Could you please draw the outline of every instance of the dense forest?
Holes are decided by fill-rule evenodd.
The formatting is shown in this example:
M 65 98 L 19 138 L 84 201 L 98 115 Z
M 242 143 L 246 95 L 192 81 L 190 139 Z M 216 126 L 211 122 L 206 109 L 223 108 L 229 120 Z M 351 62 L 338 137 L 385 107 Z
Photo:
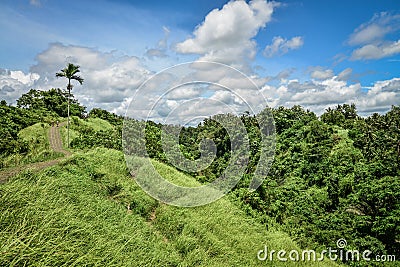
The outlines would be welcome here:
M 276 147 L 274 159 L 270 171 L 261 186 L 255 191 L 247 190 L 260 156 L 260 132 L 256 116 L 245 113 L 239 117 L 245 126 L 249 137 L 250 149 L 249 161 L 245 173 L 240 181 L 228 195 L 229 199 L 248 214 L 265 225 L 276 225 L 289 234 L 302 247 L 323 249 L 329 246 L 336 247 L 336 241 L 341 238 L 346 239 L 348 249 L 370 250 L 375 254 L 392 254 L 400 257 L 400 106 L 394 106 L 385 114 L 375 113 L 367 117 L 358 116 L 355 104 L 343 104 L 327 110 L 320 116 L 299 106 L 274 108 L 268 110 L 273 113 L 276 133 Z M 13 155 L 29 153 L 30 145 L 19 137 L 19 131 L 36 123 L 48 123 L 66 116 L 66 93 L 58 88 L 48 91 L 32 90 L 18 98 L 17 106 L 8 105 L 4 100 L 0 105 L 0 133 L 2 137 L 0 141 L 0 168 L 6 167 L 4 160 Z M 88 150 L 97 147 L 101 147 L 122 150 L 122 136 L 124 118 L 101 109 L 94 108 L 87 115 L 84 107 L 74 98 L 71 104 L 72 123 L 71 128 L 76 133 L 70 144 L 72 149 Z M 179 138 L 179 148 L 186 158 L 193 160 L 200 158 L 199 144 L 204 137 L 212 139 L 217 147 L 216 157 L 210 166 L 203 171 L 186 173 L 202 184 L 211 182 L 223 172 L 231 156 L 231 143 L 226 131 L 222 126 L 210 117 L 195 127 L 182 127 Z M 162 148 L 161 135 L 163 125 L 149 121 L 143 122 L 127 119 L 130 124 L 140 123 L 145 124 L 146 148 L 149 156 L 164 163 L 169 163 Z M 95 130 L 82 124 L 82 119 L 97 118 L 108 121 L 114 128 Z

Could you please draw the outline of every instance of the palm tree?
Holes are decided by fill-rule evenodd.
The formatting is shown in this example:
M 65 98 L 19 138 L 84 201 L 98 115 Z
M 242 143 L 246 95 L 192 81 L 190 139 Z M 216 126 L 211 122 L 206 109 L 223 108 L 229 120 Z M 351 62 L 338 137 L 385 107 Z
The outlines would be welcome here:
M 80 72 L 79 67 L 80 69 L 80 66 L 72 64 L 73 63 L 68 63 L 67 67 L 62 70 L 61 71 L 61 72 L 56 73 L 56 77 L 64 77 L 68 79 L 68 84 L 67 86 L 68 94 L 67 98 L 68 102 L 68 114 L 67 135 L 67 145 L 69 148 L 69 135 L 70 115 L 70 91 L 72 90 L 73 86 L 72 84 L 71 86 L 71 80 L 75 80 L 79 82 L 82 86 L 84 79 L 77 75 L 76 74 Z

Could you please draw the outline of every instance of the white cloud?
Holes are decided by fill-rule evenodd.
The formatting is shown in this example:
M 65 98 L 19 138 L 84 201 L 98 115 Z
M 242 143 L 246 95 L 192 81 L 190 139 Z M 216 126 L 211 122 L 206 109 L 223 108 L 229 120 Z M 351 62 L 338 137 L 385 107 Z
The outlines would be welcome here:
M 234 95 L 230 92 L 228 91 L 218 90 L 209 98 L 213 100 L 219 101 L 225 104 L 233 104 L 234 100 Z
M 168 40 L 170 33 L 170 29 L 165 26 L 163 26 L 164 38 L 158 41 L 157 46 L 154 48 L 148 48 L 145 54 L 149 59 L 158 58 L 167 57 L 166 51 L 168 42 Z
M 313 67 L 309 68 L 311 78 L 319 80 L 325 80 L 333 77 L 334 75 L 334 74 L 333 70 L 329 69 L 324 69 L 323 67 L 317 66 L 319 67 Z
M 378 59 L 395 55 L 400 53 L 400 40 L 399 40 L 395 42 L 388 42 L 377 45 L 371 44 L 366 45 L 358 49 L 354 50 L 350 59 L 354 60 L 373 59 Z
M 375 14 L 369 22 L 363 24 L 356 29 L 354 31 L 349 37 L 348 44 L 354 46 L 360 46 L 353 51 L 350 60 L 363 60 L 378 59 L 395 55 L 400 53 L 400 40 L 387 40 L 385 39 L 388 34 L 396 32 L 400 29 L 400 15 L 395 15 L 384 12 Z
M 21 71 L 16 71 L 10 70 L 0 69 L 0 99 L 4 99 L 10 104 L 15 104 L 17 99 L 23 94 L 29 91 L 36 81 L 40 78 L 39 74 L 35 73 L 30 73 L 26 74 Z
M 12 103 L 31 88 L 45 90 L 55 87 L 64 88 L 67 82 L 63 79 L 56 79 L 55 73 L 62 69 L 70 61 L 81 66 L 81 75 L 85 80 L 82 86 L 78 84 L 73 88 L 73 92 L 80 102 L 90 108 L 95 107 L 103 108 L 119 114 L 124 114 L 131 100 L 136 100 L 133 114 L 137 117 L 146 118 L 148 114 L 152 120 L 159 120 L 176 110 L 175 122 L 182 122 L 216 113 L 227 112 L 239 113 L 252 108 L 255 113 L 266 106 L 265 97 L 268 101 L 268 105 L 273 106 L 283 105 L 290 107 L 297 104 L 321 114 L 326 108 L 345 103 L 356 103 L 360 114 L 367 115 L 373 112 L 386 112 L 391 105 L 400 103 L 400 78 L 377 82 L 367 91 L 363 90 L 360 83 L 349 83 L 348 81 L 353 74 L 350 68 L 344 69 L 336 75 L 333 70 L 320 67 L 309 68 L 309 73 L 312 80 L 304 82 L 294 79 L 275 79 L 271 80 L 275 85 L 266 84 L 271 79 L 254 76 L 252 82 L 243 78 L 243 74 L 223 65 L 209 65 L 198 62 L 186 67 L 182 65 L 175 74 L 182 74 L 181 80 L 175 80 L 173 73 L 164 73 L 149 81 L 146 90 L 135 96 L 136 89 L 153 73 L 142 65 L 140 59 L 135 57 L 119 55 L 114 52 L 104 52 L 91 48 L 58 44 L 51 44 L 49 48 L 36 57 L 37 64 L 31 68 L 31 73 L 13 70 L 0 70 L 0 98 Z M 208 81 L 209 84 L 192 84 L 178 87 L 163 96 L 164 91 L 160 86 L 171 81 L 175 84 L 183 84 L 189 81 Z M 292 74 L 293 69 L 288 71 L 279 76 L 287 77 Z M 261 88 L 262 96 L 256 89 L 255 85 Z M 152 111 L 155 103 L 159 106 Z
M 374 112 L 386 112 L 390 109 L 391 105 L 398 105 L 400 102 L 400 78 L 395 78 L 388 80 L 376 82 L 368 91 L 363 90 L 360 83 L 349 84 L 346 80 L 340 80 L 340 76 L 346 75 L 350 75 L 351 69 L 346 69 L 338 75 L 322 80 L 315 80 L 304 82 L 300 82 L 296 80 L 285 81 L 276 86 L 269 85 L 265 85 L 262 89 L 264 95 L 269 101 L 272 107 L 281 106 L 291 107 L 294 105 L 300 105 L 321 115 L 327 107 L 334 107 L 340 104 L 349 103 L 355 103 L 359 113 L 364 116 L 369 115 Z
M 278 74 L 271 76 L 266 76 L 264 79 L 265 82 L 263 84 L 259 85 L 260 89 L 265 83 L 272 81 L 279 81 L 283 83 L 287 81 L 292 75 L 296 70 L 296 68 L 289 68 L 281 70 Z
M 358 105 L 359 109 L 366 113 L 377 112 L 384 112 L 388 110 L 391 105 L 398 105 L 400 102 L 400 78 L 394 78 L 390 80 L 381 81 L 377 81 L 364 97 L 358 101 Z
M 175 88 L 167 94 L 168 98 L 174 100 L 188 99 L 192 99 L 200 96 L 203 90 L 198 86 L 188 85 L 190 86 L 182 86 Z
M 351 45 L 356 45 L 363 44 L 371 42 L 382 39 L 386 34 L 388 31 L 388 29 L 379 25 L 373 24 L 366 26 L 362 29 L 357 29 L 350 37 L 348 43 Z
M 346 81 L 349 80 L 352 74 L 352 69 L 350 68 L 346 68 L 346 69 L 339 73 L 337 79 L 342 81 Z
M 134 95 L 136 88 L 152 73 L 140 65 L 139 59 L 134 57 L 120 57 L 88 48 L 54 44 L 37 57 L 38 63 L 32 68 L 37 72 L 25 73 L 20 71 L 0 70 L 0 97 L 11 103 L 31 88 L 47 90 L 53 87 L 65 88 L 65 81 L 54 77 L 55 72 L 64 67 L 68 59 L 76 57 L 87 63 L 89 67 L 81 66 L 81 74 L 85 79 L 84 85 L 74 87 L 73 92 L 78 98 L 81 103 L 90 107 L 100 107 L 123 115 L 131 100 L 136 97 L 136 105 L 133 112 L 145 118 L 148 114 L 152 120 L 158 120 L 176 109 L 177 113 L 174 122 L 183 122 L 213 114 L 224 112 L 240 112 L 249 109 L 248 105 L 265 107 L 266 101 L 253 89 L 249 88 L 249 83 L 240 79 L 240 75 L 229 68 L 225 71 L 221 68 L 213 68 L 218 74 L 213 77 L 207 70 L 211 68 L 203 68 L 197 63 L 189 69 L 192 73 L 178 82 L 183 82 L 188 79 L 203 80 L 211 76 L 215 83 L 225 85 L 221 87 L 210 84 L 206 86 L 197 84 L 178 87 L 163 97 L 159 88 L 160 82 L 175 78 L 167 74 L 162 75 L 152 83 L 150 81 L 148 89 L 144 94 Z M 275 86 L 266 84 L 268 80 L 255 77 L 255 82 L 262 86 L 262 93 L 271 107 L 282 105 L 290 107 L 297 104 L 309 109 L 319 114 L 323 113 L 326 108 L 345 103 L 355 103 L 361 115 L 367 115 L 373 112 L 386 112 L 391 105 L 400 103 L 400 78 L 377 82 L 370 88 L 368 92 L 364 91 L 359 83 L 349 84 L 347 80 L 353 72 L 349 67 L 335 76 L 332 70 L 315 67 L 310 74 L 315 80 L 304 82 L 282 79 L 280 84 Z M 149 113 L 149 111 L 158 100 L 158 108 Z M 63 51 L 64 57 L 52 53 Z M 49 66 L 54 66 L 52 71 Z
M 227 112 L 239 114 L 247 110 L 254 113 L 266 107 L 266 102 L 264 98 L 257 88 L 254 82 L 248 79 L 241 73 L 231 67 L 225 65 L 214 63 L 196 61 L 190 64 L 184 64 L 178 65 L 152 77 L 144 86 L 140 88 L 137 95 L 132 100 L 131 107 L 132 109 L 128 111 L 128 115 L 140 119 L 145 119 L 149 117 L 154 120 L 161 122 L 169 115 L 167 123 L 180 123 L 195 119 L 196 120 L 219 113 L 227 113 Z M 141 106 L 142 108 L 138 113 L 137 106 Z M 174 106 L 171 106 L 168 101 L 173 101 Z M 256 79 L 256 83 L 261 81 L 263 79 Z M 173 115 L 169 114 L 171 111 Z
M 360 92 L 361 87 L 359 84 L 353 85 L 348 86 L 346 82 L 336 80 L 335 78 L 330 78 L 323 81 L 318 81 L 308 82 L 303 84 L 299 83 L 293 84 L 289 84 L 288 88 L 292 95 L 288 100 L 294 104 L 299 104 L 307 106 L 314 106 L 327 105 L 335 103 L 342 103 L 346 101 L 354 101 L 356 96 L 358 92 Z
M 272 57 L 278 55 L 283 55 L 287 53 L 291 50 L 295 50 L 298 49 L 302 46 L 303 46 L 304 42 L 303 38 L 300 36 L 293 37 L 293 38 L 288 40 L 279 36 L 273 38 L 272 44 L 265 47 L 264 51 L 264 55 L 267 57 Z
M 81 103 L 89 108 L 95 107 L 99 107 L 111 110 L 117 110 L 122 104 L 125 99 L 132 96 L 137 88 L 153 73 L 143 66 L 137 57 L 120 55 L 113 52 L 102 52 L 96 49 L 85 47 L 55 43 L 50 45 L 48 49 L 37 55 L 36 59 L 37 63 L 30 68 L 30 73 L 26 74 L 19 71 L 2 71 L 0 77 L 0 88 L 7 87 L 1 90 L 1 97 L 12 103 L 31 88 L 42 90 L 48 90 L 52 88 L 65 88 L 67 82 L 63 79 L 57 79 L 54 74 L 60 71 L 69 63 L 77 64 L 81 66 L 80 76 L 84 78 L 84 83 L 81 85 L 75 83 L 72 92 L 78 99 Z
M 108 53 L 102 53 L 94 49 L 86 47 L 70 45 L 64 45 L 60 43 L 52 43 L 46 50 L 38 54 L 35 58 L 37 64 L 31 67 L 31 71 L 46 74 L 46 76 L 54 76 L 56 71 L 60 71 L 68 62 L 80 65 L 87 69 L 96 69 L 107 64 L 108 59 L 113 56 Z
M 167 56 L 164 50 L 155 48 L 151 48 L 146 51 L 146 56 L 150 58 L 154 58 L 167 57 Z
M 374 15 L 370 21 L 361 25 L 357 28 L 354 31 L 350 36 L 348 42 L 351 45 L 360 45 L 373 43 L 378 42 L 384 38 L 388 33 L 393 32 L 399 29 L 400 15 L 393 15 L 386 12 L 382 12 Z
M 214 9 L 207 15 L 202 23 L 196 27 L 193 33 L 193 37 L 189 38 L 182 42 L 177 44 L 175 48 L 177 52 L 185 54 L 198 54 L 202 56 L 199 60 L 215 61 L 228 64 L 242 64 L 248 60 L 254 58 L 256 51 L 256 43 L 253 39 L 261 28 L 265 27 L 270 20 L 274 9 L 279 4 L 272 2 L 267 2 L 264 0 L 254 0 L 248 3 L 244 1 L 232 1 L 224 5 L 222 9 Z

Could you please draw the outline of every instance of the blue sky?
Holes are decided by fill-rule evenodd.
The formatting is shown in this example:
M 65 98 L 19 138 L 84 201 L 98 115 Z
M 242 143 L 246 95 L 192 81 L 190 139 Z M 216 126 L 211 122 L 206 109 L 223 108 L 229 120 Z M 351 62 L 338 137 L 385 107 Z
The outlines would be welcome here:
M 179 63 L 195 60 L 207 60 L 224 63 L 240 70 L 252 77 L 272 106 L 300 104 L 320 114 L 327 106 L 355 102 L 361 113 L 383 112 L 400 103 L 400 1 L 357 0 L 349 1 L 285 0 L 273 2 L 263 0 L 245 1 L 122 1 L 89 1 L 5 0 L 0 3 L 0 32 L 2 39 L 0 46 L 0 97 L 11 103 L 30 88 L 45 89 L 63 86 L 62 81 L 54 79 L 54 73 L 64 66 L 68 60 L 82 66 L 82 74 L 86 79 L 85 84 L 74 92 L 80 101 L 90 108 L 98 106 L 121 114 L 132 96 L 132 91 L 151 75 L 156 72 Z M 181 102 L 171 102 L 174 107 Z

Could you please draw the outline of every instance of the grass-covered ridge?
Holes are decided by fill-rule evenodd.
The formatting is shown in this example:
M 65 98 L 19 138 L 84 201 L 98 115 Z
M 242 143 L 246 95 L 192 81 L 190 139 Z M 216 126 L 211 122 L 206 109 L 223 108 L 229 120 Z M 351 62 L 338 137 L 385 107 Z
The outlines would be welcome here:
M 121 135 L 121 127 L 115 126 L 111 124 L 106 120 L 100 118 L 94 117 L 90 117 L 86 119 L 82 119 L 76 116 L 72 116 L 70 120 L 70 127 L 69 136 L 70 148 L 77 149 L 87 149 L 95 147 L 102 147 L 118 149 L 122 149 L 120 137 Z M 64 146 L 67 147 L 67 125 L 61 127 L 61 131 L 60 131 Z
M 49 140 L 49 131 L 51 126 L 46 123 L 37 123 L 19 131 L 18 136 L 23 143 L 24 143 L 26 147 L 24 152 L 22 153 L 11 154 L 1 158 L 1 166 L 4 168 L 12 167 L 29 163 L 39 162 L 48 160 L 58 158 L 63 156 L 63 154 L 58 152 L 53 151 L 50 147 Z
M 285 250 L 297 245 L 321 251 L 330 247 L 335 248 L 337 239 L 347 239 L 347 249 L 372 250 L 373 257 L 383 255 L 400 256 L 400 204 L 400 131 L 400 108 L 395 106 L 385 114 L 374 114 L 365 118 L 358 115 L 354 105 L 339 105 L 319 116 L 299 106 L 289 108 L 279 107 L 272 110 L 276 129 L 276 147 L 274 161 L 262 185 L 255 191 L 248 190 L 260 151 L 260 137 L 255 116 L 244 114 L 239 116 L 250 136 L 250 158 L 246 172 L 228 195 L 230 202 L 225 199 L 204 207 L 205 213 L 198 215 L 202 208 L 184 209 L 161 205 L 142 191 L 128 175 L 121 154 L 108 149 L 122 150 L 122 130 L 145 126 L 146 151 L 159 173 L 174 184 L 188 186 L 204 185 L 220 176 L 229 162 L 231 146 L 230 139 L 222 126 L 211 119 L 206 119 L 196 127 L 183 127 L 179 137 L 179 148 L 186 159 L 197 160 L 201 154 L 199 146 L 204 138 L 213 139 L 217 149 L 217 156 L 205 170 L 182 173 L 172 166 L 164 152 L 161 140 L 163 125 L 151 121 L 141 122 L 132 119 L 128 120 L 104 110 L 94 109 L 87 114 L 80 112 L 71 114 L 70 147 L 64 150 L 50 138 L 52 147 L 68 156 L 71 152 L 75 156 L 60 167 L 49 168 L 50 172 L 37 171 L 60 163 L 61 159 L 47 161 L 46 146 L 48 123 L 57 118 L 65 123 L 66 118 L 54 117 L 52 109 L 30 106 L 13 107 L 2 101 L 0 108 L 1 117 L 0 124 L 0 168 L 4 168 L 4 159 L 20 159 L 7 162 L 17 166 L 0 171 L 0 183 L 28 168 L 36 171 L 15 178 L 10 185 L 1 186 L 0 193 L 4 224 L 0 224 L 1 240 L 5 245 L 0 251 L 2 256 L 35 263 L 38 255 L 54 246 L 70 251 L 75 249 L 74 256 L 87 258 L 96 245 L 69 247 L 59 240 L 51 241 L 51 228 L 62 229 L 72 224 L 92 218 L 84 224 L 103 225 L 108 229 L 116 226 L 94 220 L 97 215 L 89 216 L 84 215 L 111 201 L 128 214 L 135 214 L 146 223 L 147 231 L 153 234 L 170 248 L 157 250 L 174 255 L 165 265 L 196 265 L 202 262 L 206 265 L 233 265 L 242 260 L 244 265 L 255 265 L 256 252 L 266 244 L 275 250 L 282 243 L 276 240 L 288 240 Z M 31 237 L 19 239 L 12 224 L 14 220 L 25 232 L 49 241 L 50 246 L 45 245 L 41 250 L 27 242 Z M 157 174 L 147 165 L 138 168 L 134 175 L 137 182 L 154 180 Z M 143 141 L 134 130 L 126 142 L 130 151 L 142 153 Z M 164 190 L 162 183 L 151 183 L 175 201 L 185 200 L 182 194 Z M 101 236 L 91 231 L 81 230 L 88 236 L 101 239 L 116 239 L 105 231 Z M 350 266 L 379 266 L 379 262 L 345 262 Z M 72 203 L 73 216 L 65 214 L 59 203 Z M 114 214 L 112 206 L 106 206 L 104 210 L 111 210 L 112 220 L 122 222 L 126 218 Z M 47 214 L 48 210 L 57 211 L 55 217 L 64 224 L 45 224 L 55 219 Z M 61 128 L 64 146 L 66 148 L 66 125 L 58 128 L 53 127 L 51 133 Z M 49 231 L 33 229 L 31 222 L 51 227 Z M 247 249 L 253 247 L 254 253 L 236 254 L 236 247 Z M 26 203 L 15 214 L 13 208 L 21 199 Z M 240 235 L 235 229 L 251 229 L 247 235 Z M 226 250 L 236 257 L 230 260 L 221 252 Z M 22 96 L 23 102 L 36 103 L 31 97 Z M 76 240 L 72 244 L 86 242 L 66 236 L 65 240 Z M 102 260 L 96 259 L 88 263 L 104 265 Z M 142 246 L 141 254 L 147 255 L 148 247 Z M 248 226 L 253 219 L 258 231 Z M 145 265 L 158 265 L 158 263 L 140 261 Z M 221 225 L 228 225 L 225 237 Z M 92 194 L 102 196 L 94 202 Z M 237 236 L 242 241 L 231 243 Z M 396 262 L 386 262 L 390 266 L 396 266 Z M 21 178 L 34 181 L 16 181 Z M 41 181 L 41 187 L 37 187 L 36 181 Z M 169 129 L 180 126 L 167 125 Z M 107 255 L 116 253 L 105 250 Z M 10 265 L 8 258 L 3 265 Z M 80 204 L 88 202 L 87 208 Z
M 246 215 L 226 198 L 220 200 L 210 205 L 196 208 L 179 208 L 160 204 L 142 191 L 128 174 L 122 153 L 114 150 L 98 148 L 86 153 L 79 153 L 60 164 L 36 174 L 25 172 L 0 186 L 0 262 L 5 266 L 20 266 L 24 265 L 43 266 L 196 266 L 257 266 L 261 265 L 280 266 L 291 266 L 283 262 L 259 262 L 256 256 L 258 251 L 266 245 L 277 250 L 283 248 L 287 250 L 299 248 L 286 234 L 275 229 L 267 231 L 265 227 Z M 181 176 L 178 172 L 157 162 L 156 168 L 176 172 L 176 177 Z M 312 266 L 310 262 L 292 263 L 292 266 Z M 331 266 L 333 262 L 323 262 L 318 266 Z

